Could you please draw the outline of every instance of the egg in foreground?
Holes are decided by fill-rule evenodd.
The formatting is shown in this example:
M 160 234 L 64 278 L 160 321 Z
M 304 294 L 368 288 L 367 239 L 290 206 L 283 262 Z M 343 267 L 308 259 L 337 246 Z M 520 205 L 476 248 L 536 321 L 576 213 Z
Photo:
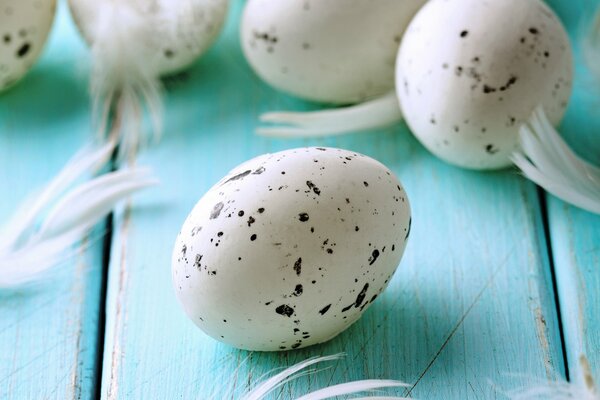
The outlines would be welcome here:
M 266 351 L 286 350 L 309 346 L 329 340 L 356 321 L 387 285 L 399 263 L 410 232 L 411 219 L 408 198 L 398 179 L 382 164 L 361 154 L 334 148 L 300 148 L 257 157 L 235 168 L 203 196 L 187 218 L 177 238 L 172 257 L 172 276 L 177 296 L 188 316 L 206 333 L 216 339 L 242 349 Z

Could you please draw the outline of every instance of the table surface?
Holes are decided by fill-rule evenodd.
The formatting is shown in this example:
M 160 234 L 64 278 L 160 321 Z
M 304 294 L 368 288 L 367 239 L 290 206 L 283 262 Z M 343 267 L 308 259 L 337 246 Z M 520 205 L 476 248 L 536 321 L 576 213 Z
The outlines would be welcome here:
M 44 282 L 34 286 L 0 291 L 0 399 L 132 398 L 238 398 L 267 373 L 310 357 L 344 352 L 347 356 L 319 373 L 308 375 L 280 388 L 271 398 L 289 399 L 325 385 L 366 378 L 395 378 L 414 385 L 409 389 L 385 392 L 418 398 L 471 399 L 506 398 L 505 391 L 551 379 L 566 379 L 581 383 L 588 375 L 600 383 L 600 217 L 570 206 L 536 188 L 516 171 L 478 172 L 450 167 L 429 154 L 402 124 L 374 132 L 307 140 L 282 140 L 254 136 L 259 113 L 277 109 L 306 110 L 318 107 L 283 95 L 263 84 L 250 70 L 241 53 L 237 29 L 242 2 L 234 0 L 226 27 L 215 46 L 184 74 L 165 80 L 166 126 L 163 140 L 144 151 L 138 163 L 152 167 L 162 182 L 161 187 L 140 193 L 92 231 L 80 252 L 66 260 Z M 414 225 L 405 255 L 389 287 L 357 323 L 330 342 L 297 351 L 270 353 L 240 351 L 215 341 L 197 330 L 178 305 L 171 285 L 170 256 L 175 237 L 188 212 L 203 193 L 238 163 L 263 153 L 307 145 L 334 146 L 358 151 L 380 160 L 398 175 L 411 199 Z M 90 107 L 87 94 L 89 55 L 61 1 L 55 27 L 42 59 L 19 85 L 0 96 L 0 221 L 5 221 L 27 194 L 52 177 L 75 151 L 90 139 Z M 600 96 L 583 66 L 578 45 L 574 47 L 577 64 L 573 97 L 560 130 L 578 154 L 600 165 Z M 551 5 L 562 18 L 573 38 L 578 34 L 581 18 L 598 6 L 598 0 L 552 1 Z

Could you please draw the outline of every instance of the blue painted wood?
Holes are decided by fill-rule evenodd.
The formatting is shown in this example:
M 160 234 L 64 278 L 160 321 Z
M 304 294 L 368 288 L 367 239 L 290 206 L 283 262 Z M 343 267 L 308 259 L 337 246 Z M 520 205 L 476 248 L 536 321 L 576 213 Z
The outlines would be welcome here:
M 101 228 L 86 240 L 84 250 L 65 260 L 49 279 L 41 283 L 13 290 L 0 290 L 0 399 L 70 399 L 91 398 L 94 392 L 97 332 L 100 300 L 102 241 Z M 89 118 L 86 83 L 80 67 L 85 50 L 69 20 L 65 6 L 61 5 L 56 25 L 45 53 L 40 61 L 22 81 L 8 92 L 0 94 L 0 221 L 4 222 L 26 196 L 53 177 L 64 164 L 89 137 Z
M 315 107 L 270 90 L 248 68 L 240 52 L 236 26 L 242 1 L 235 5 L 225 33 L 214 48 L 185 75 L 170 82 L 166 110 L 166 133 L 162 142 L 142 155 L 139 163 L 153 166 L 163 182 L 161 188 L 137 196 L 134 209 L 121 209 L 117 215 L 111 253 L 106 336 L 102 377 L 102 398 L 237 398 L 272 369 L 288 366 L 309 356 L 346 352 L 348 356 L 320 374 L 310 375 L 280 389 L 272 398 L 290 398 L 324 385 L 362 378 L 395 378 L 416 385 L 408 394 L 418 398 L 468 399 L 501 397 L 497 388 L 507 389 L 565 375 L 546 245 L 536 189 L 513 171 L 481 173 L 457 169 L 441 163 L 420 146 L 403 125 L 369 134 L 365 133 L 336 138 L 286 141 L 254 137 L 258 113 L 278 109 L 306 109 Z M 175 237 L 187 213 L 206 190 L 234 166 L 257 154 L 306 145 L 318 145 L 348 148 L 375 157 L 390 167 L 401 179 L 412 202 L 414 222 L 412 236 L 402 262 L 387 291 L 374 304 L 359 322 L 330 342 L 303 350 L 280 353 L 245 352 L 223 345 L 204 335 L 187 319 L 177 303 L 170 281 L 170 256 Z M 524 374 L 520 379 L 509 374 Z
M 548 196 L 549 220 L 554 266 L 556 271 L 557 283 L 569 371 L 571 380 L 579 384 L 588 384 L 595 381 L 595 388 L 600 388 L 600 217 L 567 205 L 554 197 Z M 595 80 L 585 66 L 579 45 L 576 42 L 575 51 L 577 68 L 574 84 L 574 93 L 566 116 L 562 124 L 560 131 L 576 152 L 595 164 L 600 166 L 600 115 L 597 110 L 600 105 L 600 80 Z M 567 27 L 573 36 L 580 34 L 583 20 L 591 18 L 594 10 L 600 10 L 600 2 L 596 0 L 589 0 L 581 3 L 579 7 L 568 6 L 567 1 L 558 5 L 565 16 Z

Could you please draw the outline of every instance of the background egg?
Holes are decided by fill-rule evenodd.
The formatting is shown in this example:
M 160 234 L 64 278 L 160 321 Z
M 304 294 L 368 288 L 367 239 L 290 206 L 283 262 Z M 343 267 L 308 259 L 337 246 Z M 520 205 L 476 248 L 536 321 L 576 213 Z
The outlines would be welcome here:
M 241 42 L 246 58 L 256 73 L 269 84 L 279 89 L 305 99 L 336 103 L 353 103 L 385 93 L 393 88 L 394 64 L 401 37 L 409 21 L 425 0 L 277 0 L 249 0 L 245 7 L 241 25 Z
M 450 163 L 469 168 L 492 169 L 510 165 L 509 155 L 516 149 L 519 126 L 529 117 L 536 106 L 543 105 L 551 121 L 556 124 L 560 121 L 567 105 L 571 89 L 572 71 L 572 59 L 568 36 L 556 15 L 540 0 L 513 0 L 491 1 L 469 0 L 432 0 L 421 9 L 410 24 L 405 34 L 399 51 L 397 63 L 396 87 L 403 113 L 409 126 L 418 139 L 433 153 Z
M 54 19 L 56 4 L 56 0 L 3 0 L 0 4 L 0 92 L 10 87 L 23 77 L 40 55 L 47 38 Z
M 143 38 L 147 42 L 137 44 L 154 47 L 158 56 L 154 61 L 155 69 L 159 75 L 165 75 L 177 72 L 188 66 L 207 50 L 217 37 L 224 23 L 227 12 L 228 0 L 156 0 L 150 1 L 124 0 L 123 4 L 136 10 L 143 16 L 153 17 L 148 19 L 155 33 L 153 37 Z M 93 43 L 95 35 L 94 31 L 98 18 L 99 8 L 108 0 L 69 0 L 70 9 L 77 26 L 88 44 Z M 156 21 L 164 21 L 158 25 Z
M 176 293 L 187 315 L 206 333 L 216 339 L 240 348 L 270 351 L 298 348 L 326 341 L 350 326 L 386 287 L 400 260 L 410 231 L 410 208 L 406 194 L 398 180 L 385 166 L 370 158 L 350 151 L 328 148 L 301 148 L 257 157 L 237 167 L 206 193 L 193 209 L 182 227 L 173 251 L 172 270 Z

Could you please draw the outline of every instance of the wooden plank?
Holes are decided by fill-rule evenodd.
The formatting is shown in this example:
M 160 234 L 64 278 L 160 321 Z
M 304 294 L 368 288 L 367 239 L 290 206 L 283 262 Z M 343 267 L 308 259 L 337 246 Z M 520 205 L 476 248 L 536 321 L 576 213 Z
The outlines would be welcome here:
M 591 381 L 595 382 L 597 389 L 600 385 L 600 217 L 570 206 L 552 196 L 548 196 L 549 223 L 554 265 L 557 279 L 557 283 L 569 371 L 571 380 L 580 384 Z M 577 153 L 596 165 L 600 165 L 600 116 L 597 111 L 600 100 L 600 85 L 593 78 L 584 66 L 580 47 L 576 44 L 575 49 L 576 61 L 578 66 L 574 83 L 574 93 L 566 116 L 561 127 L 561 132 Z M 568 7 L 564 4 L 560 4 L 568 28 L 573 36 L 579 35 L 583 18 L 589 18 L 592 11 L 600 6 L 600 2 L 596 0 L 587 0 L 579 7 Z
M 45 282 L 17 289 L 0 291 L 0 399 L 89 398 L 93 397 L 96 375 L 95 366 L 97 357 L 96 348 L 102 268 L 102 227 L 86 241 L 86 250 L 67 259 Z M 5 221 L 25 197 L 50 179 L 89 137 L 89 113 L 86 81 L 81 74 L 80 62 L 86 51 L 71 23 L 65 7 L 61 1 L 58 19 L 44 56 L 23 81 L 8 92 L 0 95 L 0 221 Z
M 307 376 L 282 388 L 272 397 L 289 399 L 323 385 L 364 378 L 395 378 L 416 385 L 409 395 L 419 398 L 493 398 L 503 389 L 534 383 L 536 379 L 565 375 L 546 245 L 536 189 L 513 171 L 480 174 L 447 166 L 426 152 L 402 125 L 371 134 L 357 134 L 336 138 L 284 141 L 256 137 L 252 134 L 258 113 L 278 109 L 300 109 L 313 107 L 270 90 L 252 74 L 241 55 L 236 27 L 242 2 L 236 2 L 225 33 L 211 51 L 185 77 L 171 83 L 166 109 L 166 134 L 162 142 L 143 154 L 139 163 L 153 166 L 163 183 L 161 189 L 148 191 L 136 198 L 133 210 L 122 210 L 117 214 L 111 255 L 107 312 L 107 326 L 102 379 L 102 398 L 237 398 L 268 372 L 312 356 L 346 352 L 348 356 L 320 374 Z M 214 341 L 200 332 L 186 317 L 176 301 L 170 275 L 170 260 L 173 243 L 184 218 L 203 193 L 234 166 L 255 155 L 305 145 L 335 146 L 355 150 L 379 159 L 399 176 L 409 194 L 413 210 L 413 231 L 403 260 L 387 291 L 377 300 L 360 321 L 329 343 L 301 350 L 281 353 L 243 352 Z M 509 374 L 526 374 L 521 380 Z

